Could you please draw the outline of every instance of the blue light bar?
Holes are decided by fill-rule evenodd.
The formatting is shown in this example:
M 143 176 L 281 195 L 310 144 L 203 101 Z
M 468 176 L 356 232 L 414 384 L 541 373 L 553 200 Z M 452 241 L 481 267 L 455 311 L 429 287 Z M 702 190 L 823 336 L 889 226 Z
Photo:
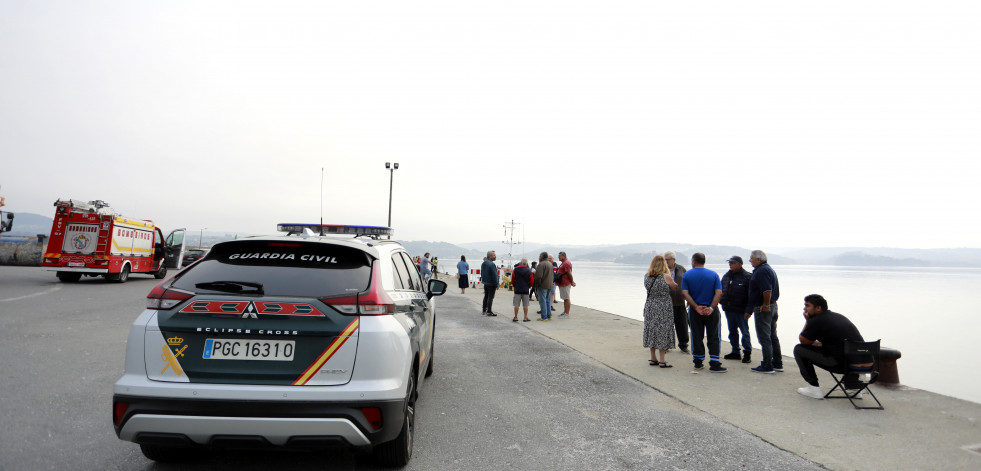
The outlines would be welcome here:
M 314 224 L 292 223 L 281 223 L 277 225 L 277 230 L 281 232 L 294 233 L 302 233 L 304 229 L 308 229 L 317 234 L 331 234 L 381 236 L 393 236 L 394 230 L 388 227 L 382 226 L 341 225 L 328 225 Z

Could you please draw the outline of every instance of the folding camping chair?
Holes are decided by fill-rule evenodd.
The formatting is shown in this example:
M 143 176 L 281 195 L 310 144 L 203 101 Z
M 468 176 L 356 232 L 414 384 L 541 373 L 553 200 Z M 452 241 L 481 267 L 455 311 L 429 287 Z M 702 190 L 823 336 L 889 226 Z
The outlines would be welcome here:
M 837 383 L 825 396 L 825 398 L 847 398 L 856 409 L 871 409 L 884 410 L 883 406 L 868 386 L 875 383 L 879 375 L 878 367 L 879 363 L 880 343 L 881 339 L 873 342 L 856 342 L 845 339 L 844 344 L 844 353 L 848 363 L 845 367 L 845 372 L 840 378 L 833 372 L 829 372 Z M 859 374 L 858 388 L 851 395 L 845 387 L 844 378 L 850 374 Z M 864 391 L 876 402 L 877 406 L 861 406 L 856 403 L 856 397 Z M 843 395 L 832 395 L 836 390 L 840 390 Z

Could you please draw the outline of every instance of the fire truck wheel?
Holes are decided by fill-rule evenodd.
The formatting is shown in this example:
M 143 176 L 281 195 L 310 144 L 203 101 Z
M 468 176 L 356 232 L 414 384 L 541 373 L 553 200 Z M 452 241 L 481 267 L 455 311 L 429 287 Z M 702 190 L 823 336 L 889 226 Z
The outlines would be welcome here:
M 64 272 L 57 272 L 57 277 L 61 282 L 70 283 L 76 282 L 80 280 L 82 276 L 82 273 Z
M 155 279 L 162 279 L 166 277 L 167 271 L 167 267 L 163 265 L 161 265 L 160 269 L 155 272 L 154 271 L 154 275 Z
M 130 269 L 129 265 L 124 265 L 120 273 L 114 275 L 110 275 L 109 281 L 120 283 L 125 283 L 128 279 L 130 273 Z

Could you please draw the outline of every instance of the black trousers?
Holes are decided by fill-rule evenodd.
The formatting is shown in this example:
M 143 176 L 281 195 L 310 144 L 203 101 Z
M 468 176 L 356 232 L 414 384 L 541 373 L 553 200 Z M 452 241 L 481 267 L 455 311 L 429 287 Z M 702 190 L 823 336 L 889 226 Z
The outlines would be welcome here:
M 679 348 L 686 348 L 689 343 L 689 330 L 687 310 L 686 310 L 684 305 L 679 306 L 673 306 L 674 321 L 677 339 Z
M 794 356 L 799 368 L 802 378 L 807 382 L 813 386 L 819 386 L 819 382 L 814 367 L 817 366 L 825 370 L 844 375 L 847 371 L 847 365 L 843 354 L 839 356 L 830 355 L 825 352 L 823 347 L 819 347 L 811 345 L 798 344 L 794 349 Z M 845 374 L 844 382 L 846 389 L 855 389 L 861 387 L 857 374 Z
M 492 312 L 492 306 L 493 300 L 497 290 L 497 286 L 489 286 L 485 284 L 484 287 L 484 293 L 482 306 L 483 312 L 487 313 Z

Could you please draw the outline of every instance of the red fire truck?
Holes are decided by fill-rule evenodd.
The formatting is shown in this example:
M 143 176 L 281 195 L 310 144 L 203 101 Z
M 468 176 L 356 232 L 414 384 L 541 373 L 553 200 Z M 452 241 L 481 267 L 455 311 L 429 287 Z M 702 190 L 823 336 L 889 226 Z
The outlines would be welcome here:
M 47 247 L 42 262 L 42 269 L 57 272 L 57 277 L 63 282 L 76 282 L 83 276 L 104 276 L 108 281 L 125 282 L 131 273 L 142 273 L 151 274 L 158 279 L 165 278 L 168 268 L 179 269 L 182 261 L 185 228 L 174 230 L 165 239 L 160 228 L 154 225 L 152 221 L 129 219 L 118 214 L 106 203 L 100 200 L 86 202 L 68 199 L 59 199 L 54 204 L 56 211 Z

